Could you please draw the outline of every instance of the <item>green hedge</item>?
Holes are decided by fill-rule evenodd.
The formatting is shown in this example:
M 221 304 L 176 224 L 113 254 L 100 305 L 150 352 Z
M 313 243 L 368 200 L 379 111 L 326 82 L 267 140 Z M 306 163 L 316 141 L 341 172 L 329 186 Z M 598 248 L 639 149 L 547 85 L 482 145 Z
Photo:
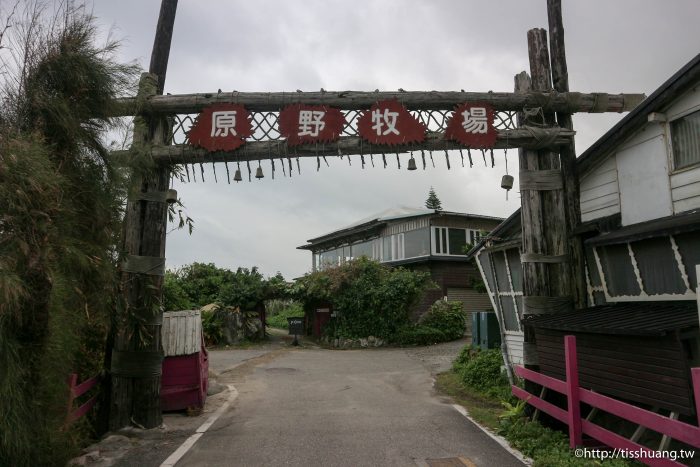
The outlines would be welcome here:
M 429 345 L 458 339 L 462 337 L 466 329 L 466 319 L 462 302 L 448 302 L 443 300 L 439 300 L 432 305 L 430 310 L 421 318 L 417 324 L 409 324 L 399 329 L 390 339 L 392 343 L 399 345 Z
M 303 307 L 299 304 L 294 303 L 287 308 L 272 316 L 267 316 L 267 325 L 271 327 L 284 329 L 288 329 L 288 323 L 287 318 L 296 317 L 304 317 L 304 312 Z
M 463 384 L 485 395 L 506 400 L 510 397 L 510 387 L 507 377 L 502 370 L 504 364 L 501 352 L 497 349 L 482 350 L 478 349 L 474 349 L 469 346 L 465 346 L 460 353 L 453 364 L 453 369 L 460 379 Z

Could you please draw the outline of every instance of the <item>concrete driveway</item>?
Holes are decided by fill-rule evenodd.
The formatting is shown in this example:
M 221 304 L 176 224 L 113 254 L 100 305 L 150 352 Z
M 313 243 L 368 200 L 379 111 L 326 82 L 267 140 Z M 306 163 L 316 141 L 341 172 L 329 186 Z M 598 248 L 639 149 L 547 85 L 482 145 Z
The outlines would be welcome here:
M 401 349 L 384 349 L 336 351 L 308 349 L 280 350 L 255 358 L 220 376 L 220 383 L 236 385 L 239 395 L 233 406 L 206 432 L 180 461 L 177 466 L 415 466 L 438 465 L 519 466 L 524 465 L 455 410 L 448 401 L 437 397 L 432 388 L 431 368 L 419 354 Z M 437 463 L 435 459 L 462 458 L 461 463 Z

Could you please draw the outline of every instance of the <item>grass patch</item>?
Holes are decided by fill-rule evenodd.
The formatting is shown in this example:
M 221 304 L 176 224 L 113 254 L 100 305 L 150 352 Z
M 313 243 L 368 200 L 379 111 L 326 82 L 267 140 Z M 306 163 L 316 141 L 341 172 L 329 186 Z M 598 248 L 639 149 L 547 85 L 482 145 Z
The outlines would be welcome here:
M 525 405 L 512 396 L 505 376 L 500 374 L 501 359 L 499 351 L 480 351 L 466 346 L 455 360 L 452 370 L 437 376 L 435 386 L 439 392 L 451 397 L 455 402 L 465 407 L 473 419 L 480 424 L 504 437 L 510 445 L 532 459 L 534 467 L 549 467 L 553 466 L 574 467 L 591 467 L 595 466 L 620 467 L 639 465 L 622 459 L 604 460 L 576 458 L 568 445 L 568 434 L 548 428 L 535 421 L 531 421 L 524 416 Z
M 282 310 L 276 314 L 272 316 L 268 316 L 266 321 L 268 326 L 270 327 L 282 329 L 288 329 L 288 323 L 287 318 L 296 317 L 304 317 L 304 310 L 300 304 L 295 303 L 287 308 Z

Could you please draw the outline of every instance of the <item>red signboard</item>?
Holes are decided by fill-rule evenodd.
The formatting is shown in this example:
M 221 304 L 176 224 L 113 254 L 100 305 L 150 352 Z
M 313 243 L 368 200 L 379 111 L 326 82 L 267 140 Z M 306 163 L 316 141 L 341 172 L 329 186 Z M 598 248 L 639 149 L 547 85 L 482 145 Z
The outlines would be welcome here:
M 475 148 L 492 148 L 496 142 L 497 136 L 497 132 L 494 126 L 494 110 L 489 104 L 469 103 L 465 103 L 456 108 L 446 127 L 445 138 L 456 141 L 468 147 Z
M 286 107 L 280 112 L 279 119 L 280 134 L 286 138 L 288 146 L 296 146 L 302 144 L 322 142 L 330 142 L 338 140 L 345 124 L 345 119 L 340 110 L 326 106 L 318 106 L 299 104 L 294 104 Z
M 243 145 L 246 137 L 251 136 L 253 132 L 249 114 L 243 105 L 236 104 L 215 104 L 202 110 L 188 133 L 188 140 L 191 145 L 204 148 L 209 151 L 231 151 Z
M 358 131 L 361 137 L 373 144 L 384 144 L 388 145 L 405 144 L 425 141 L 426 126 L 409 113 L 407 109 L 396 100 L 378 101 L 369 110 L 364 112 L 358 120 Z

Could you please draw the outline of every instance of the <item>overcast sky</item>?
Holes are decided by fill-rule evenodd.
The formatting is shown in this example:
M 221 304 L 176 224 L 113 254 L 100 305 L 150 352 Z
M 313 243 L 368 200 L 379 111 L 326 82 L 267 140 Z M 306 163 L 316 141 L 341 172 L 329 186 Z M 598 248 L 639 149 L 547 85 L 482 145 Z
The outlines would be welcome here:
M 238 91 L 398 90 L 513 91 L 513 75 L 528 69 L 526 30 L 547 25 L 546 1 L 375 0 L 371 1 L 179 0 L 165 91 L 171 93 Z M 287 279 L 301 275 L 311 268 L 311 253 L 295 249 L 308 240 L 395 205 L 422 207 L 432 185 L 447 210 L 506 217 L 520 206 L 517 189 L 507 199 L 499 183 L 506 170 L 503 151 L 498 150 L 495 169 L 476 162 L 471 170 L 452 158 L 452 170 L 447 170 L 443 154 L 435 154 L 436 168 L 407 172 L 404 157 L 401 171 L 392 157 L 389 168 L 361 168 L 359 157 L 351 165 L 334 157 L 317 172 L 315 160 L 302 160 L 301 174 L 285 179 L 279 170 L 272 181 L 269 163 L 264 163 L 265 179 L 226 184 L 224 166 L 218 167 L 219 183 L 215 185 L 209 164 L 204 183 L 175 184 L 196 226 L 193 234 L 178 231 L 168 234 L 166 256 L 169 269 L 198 261 L 231 268 L 258 266 L 266 276 L 281 271 Z M 699 52 L 700 1 L 694 0 L 627 0 L 563 1 L 563 11 L 570 86 L 572 91 L 650 93 Z M 160 5 L 158 0 L 93 1 L 98 22 L 124 42 L 120 54 L 124 61 L 136 61 L 147 69 Z M 578 155 L 622 117 L 617 114 L 576 115 L 574 119 Z M 517 150 L 508 151 L 509 173 L 517 176 Z

